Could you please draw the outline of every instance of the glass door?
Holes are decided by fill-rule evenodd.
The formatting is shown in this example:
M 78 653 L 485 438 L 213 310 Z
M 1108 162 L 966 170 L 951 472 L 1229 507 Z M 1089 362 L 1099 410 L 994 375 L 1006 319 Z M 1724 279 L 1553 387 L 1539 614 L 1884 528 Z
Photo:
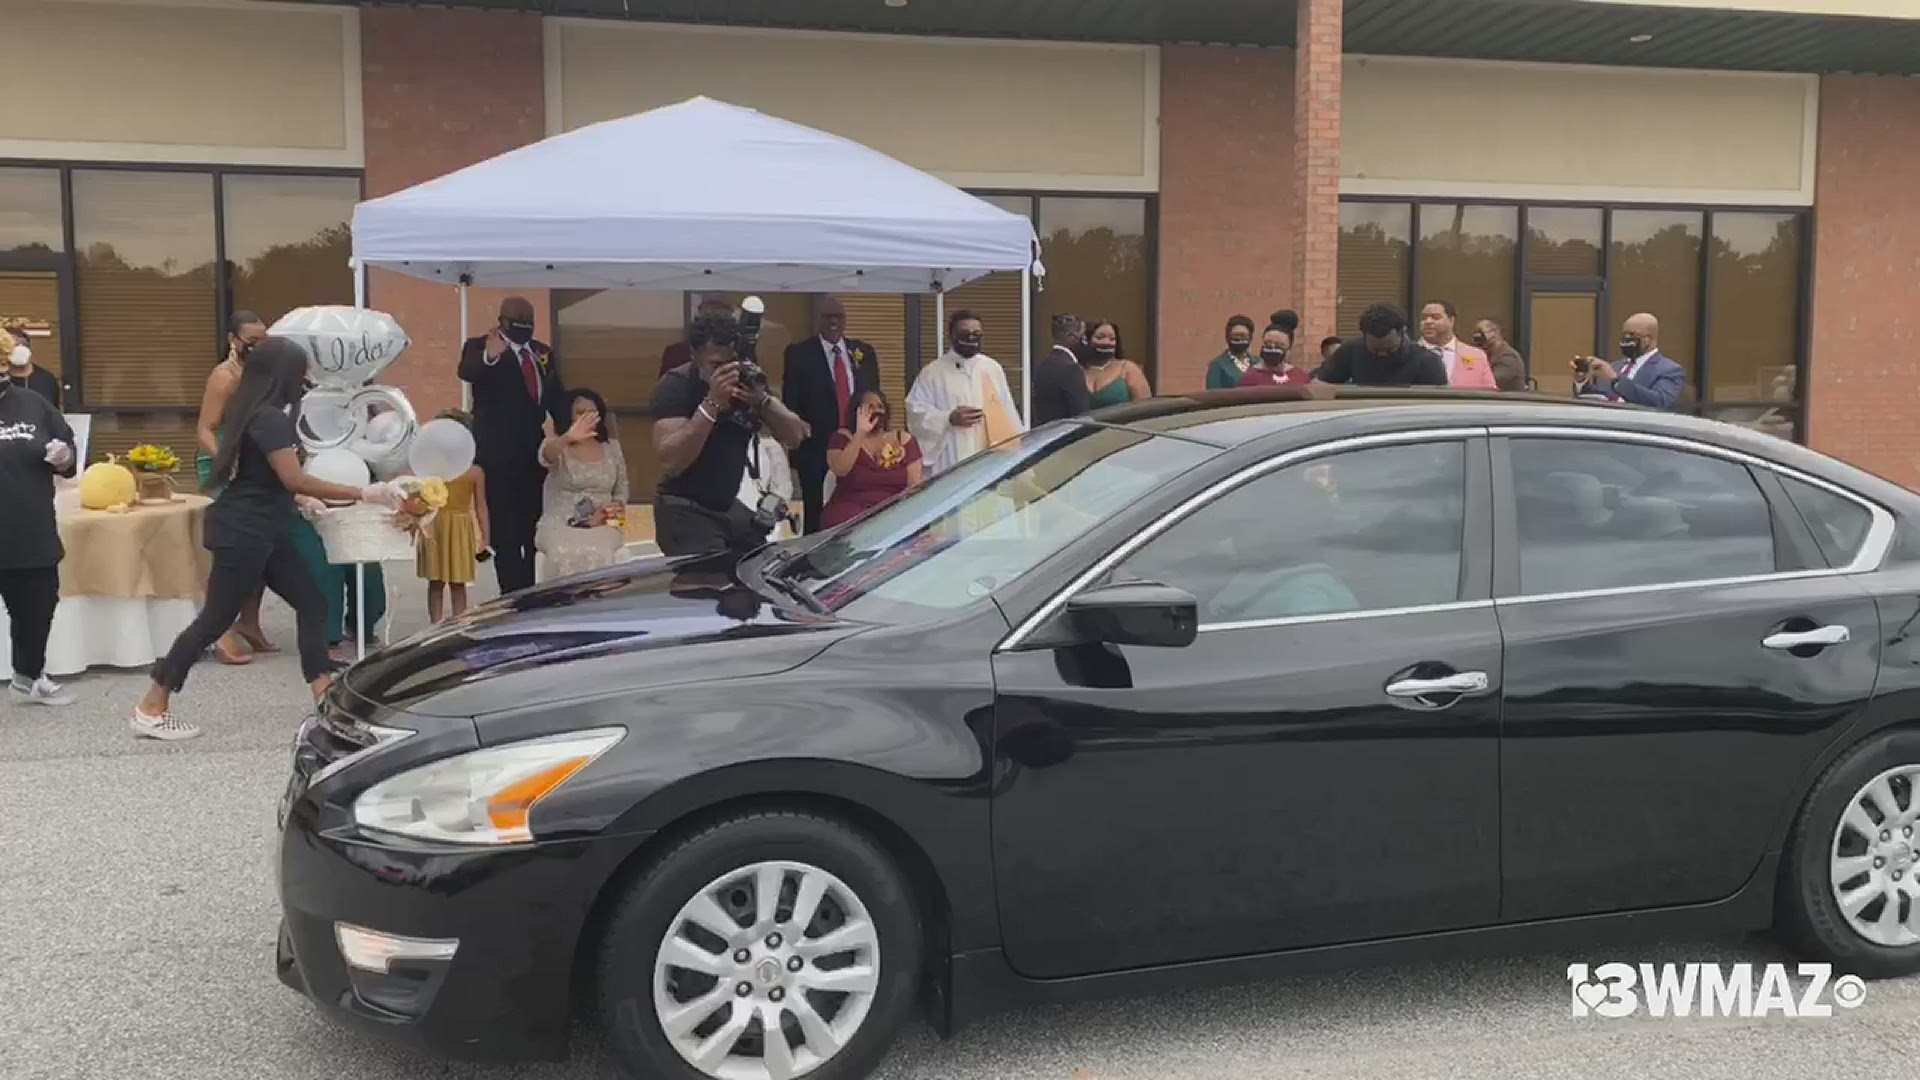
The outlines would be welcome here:
M 62 404 L 71 409 L 75 404 L 75 383 L 72 279 L 66 255 L 31 253 L 0 253 L 0 325 L 21 325 L 26 329 L 35 366 L 53 374 L 61 382 Z
M 1596 290 L 1562 290 L 1538 288 L 1528 290 L 1526 314 L 1528 330 L 1527 362 L 1538 390 L 1542 394 L 1571 397 L 1573 388 L 1573 374 L 1570 362 L 1575 358 L 1596 355 L 1600 297 Z

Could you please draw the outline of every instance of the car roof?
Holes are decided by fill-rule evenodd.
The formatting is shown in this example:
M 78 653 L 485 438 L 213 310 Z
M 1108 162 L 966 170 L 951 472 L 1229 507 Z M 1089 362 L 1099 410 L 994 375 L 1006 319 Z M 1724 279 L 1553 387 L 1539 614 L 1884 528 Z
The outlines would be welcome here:
M 1363 423 L 1377 420 L 1382 428 L 1475 425 L 1607 429 L 1667 436 L 1715 445 L 1805 471 L 1884 502 L 1920 508 L 1907 489 L 1802 446 L 1729 423 L 1635 406 L 1524 393 L 1471 390 L 1353 387 L 1315 384 L 1206 392 L 1157 398 L 1095 412 L 1092 421 L 1200 442 L 1228 451 L 1267 440 L 1288 441 L 1307 425 L 1339 419 Z M 1338 425 L 1350 433 L 1352 423 Z

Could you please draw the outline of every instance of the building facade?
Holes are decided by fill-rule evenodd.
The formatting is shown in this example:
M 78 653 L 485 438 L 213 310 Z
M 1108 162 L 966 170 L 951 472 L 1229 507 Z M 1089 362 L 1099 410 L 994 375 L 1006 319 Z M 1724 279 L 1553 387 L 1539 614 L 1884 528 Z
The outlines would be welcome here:
M 351 300 L 349 216 L 353 205 L 562 131 L 703 94 L 851 137 L 1033 218 L 1049 272 L 1034 309 L 1112 319 L 1162 391 L 1198 389 L 1229 315 L 1299 309 L 1304 350 L 1325 334 L 1349 334 L 1368 303 L 1450 300 L 1463 321 L 1499 320 L 1547 392 L 1567 389 L 1567 358 L 1606 349 L 1625 315 L 1649 310 L 1662 319 L 1662 349 L 1692 371 L 1688 409 L 1807 442 L 1911 485 L 1920 477 L 1920 79 L 1920 0 L 1220 0 L 1198 3 L 884 3 L 880 0 L 475 0 L 433 7 L 207 0 L 9 0 L 4 24 L 15 47 L 0 74 L 0 315 L 29 321 L 38 361 L 62 376 L 69 410 L 93 415 L 93 456 L 150 440 L 183 447 L 228 314 Z M 570 383 L 595 387 L 633 426 L 692 302 L 688 295 L 557 290 L 533 297 Z M 460 338 L 489 326 L 498 294 L 476 293 L 467 328 L 450 289 L 375 271 L 369 302 L 399 318 L 416 343 L 390 375 L 426 414 L 460 399 L 453 368 Z M 931 297 L 848 296 L 850 333 L 875 345 L 896 401 L 935 345 Z M 1019 277 L 1007 274 L 963 286 L 947 303 L 983 314 L 990 352 L 1017 366 Z M 815 296 L 771 297 L 764 356 L 811 328 Z M 646 439 L 628 433 L 636 492 L 653 472 Z M 660 162 L 659 168 L 724 168 L 698 160 Z

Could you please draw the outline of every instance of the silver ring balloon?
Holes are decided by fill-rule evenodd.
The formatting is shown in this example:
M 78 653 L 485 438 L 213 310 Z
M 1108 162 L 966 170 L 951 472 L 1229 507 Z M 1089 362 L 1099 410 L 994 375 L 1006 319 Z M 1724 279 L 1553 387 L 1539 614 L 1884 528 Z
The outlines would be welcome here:
M 398 388 L 369 384 L 395 362 L 411 341 L 390 314 L 371 310 L 339 306 L 297 308 L 271 326 L 270 334 L 295 341 L 307 354 L 309 376 L 316 386 L 304 398 L 296 423 L 301 445 L 311 453 L 343 447 L 366 461 L 375 475 L 385 478 L 405 472 L 408 447 L 420 426 L 412 404 Z

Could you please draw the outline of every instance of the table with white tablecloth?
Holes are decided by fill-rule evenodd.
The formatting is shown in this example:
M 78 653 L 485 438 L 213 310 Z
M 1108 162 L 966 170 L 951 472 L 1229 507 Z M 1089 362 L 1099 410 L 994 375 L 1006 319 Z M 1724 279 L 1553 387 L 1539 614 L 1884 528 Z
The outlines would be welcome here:
M 56 517 L 65 554 L 61 567 L 61 597 L 52 626 L 47 655 L 47 673 L 56 676 L 72 675 L 94 666 L 137 668 L 151 664 L 197 615 L 210 565 L 210 555 L 202 544 L 205 510 L 211 501 L 199 495 L 182 495 L 165 504 L 135 506 L 123 511 L 94 511 L 79 507 L 76 492 L 68 488 L 56 499 Z M 11 676 L 10 629 L 5 619 L 0 619 L 0 671 Z

